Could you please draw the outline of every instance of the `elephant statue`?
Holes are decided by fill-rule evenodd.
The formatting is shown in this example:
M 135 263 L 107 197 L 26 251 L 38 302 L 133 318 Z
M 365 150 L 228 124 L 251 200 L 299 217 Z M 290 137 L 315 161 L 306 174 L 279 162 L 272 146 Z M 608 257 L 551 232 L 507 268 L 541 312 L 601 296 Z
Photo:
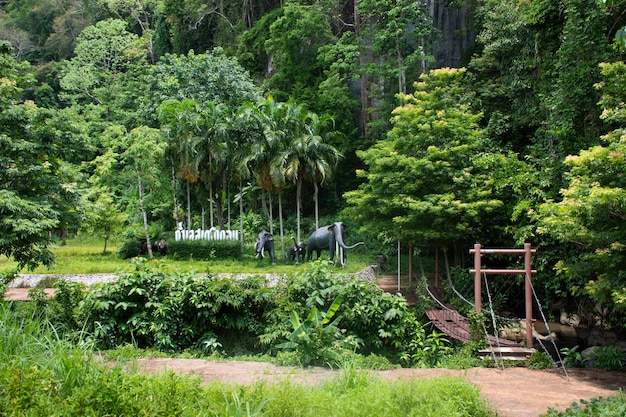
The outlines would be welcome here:
M 296 264 L 298 264 L 302 258 L 303 262 L 305 260 L 307 244 L 303 242 L 297 242 L 295 238 L 296 237 L 292 237 L 294 243 L 290 246 L 287 250 L 288 259 L 290 262 L 295 260 Z
M 328 249 L 330 253 L 330 260 L 335 262 L 335 254 L 338 253 L 342 267 L 345 267 L 346 259 L 346 250 L 351 249 L 357 246 L 364 244 L 364 242 L 359 242 L 353 245 L 348 246 L 344 243 L 346 230 L 346 226 L 341 222 L 336 222 L 331 225 L 321 227 L 312 233 L 309 238 L 307 246 L 307 259 L 311 260 L 313 251 L 316 251 L 318 259 L 320 256 L 323 249 Z
M 276 265 L 275 257 L 274 244 L 274 240 L 273 235 L 265 230 L 262 230 L 258 235 L 254 246 L 258 259 L 263 259 L 265 256 L 264 251 L 265 253 L 266 249 L 270 256 L 272 265 Z
M 160 239 L 158 243 L 156 245 L 156 249 L 159 254 L 164 256 L 165 255 L 167 254 L 167 244 L 165 240 L 166 239 Z

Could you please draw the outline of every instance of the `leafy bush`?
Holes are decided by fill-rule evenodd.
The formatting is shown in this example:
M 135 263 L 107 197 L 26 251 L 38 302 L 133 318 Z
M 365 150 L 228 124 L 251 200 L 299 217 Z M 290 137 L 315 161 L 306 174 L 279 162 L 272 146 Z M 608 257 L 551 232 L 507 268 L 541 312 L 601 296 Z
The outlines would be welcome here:
M 626 362 L 626 355 L 620 346 L 613 345 L 606 346 L 601 346 L 593 352 L 585 357 L 584 360 L 592 365 L 593 367 L 608 370 L 613 370 L 622 368 Z
M 289 341 L 281 344 L 276 347 L 296 351 L 300 366 L 319 365 L 325 365 L 336 366 L 340 364 L 345 353 L 357 349 L 359 342 L 353 338 L 345 336 L 345 332 L 336 325 L 339 319 L 334 317 L 342 302 L 341 297 L 337 297 L 326 312 L 320 312 L 314 305 L 306 320 L 302 321 L 295 311 L 291 312 L 293 331 L 288 337 Z
M 618 395 L 605 398 L 601 397 L 589 400 L 581 400 L 579 404 L 574 402 L 571 407 L 563 411 L 558 411 L 550 408 L 547 413 L 541 416 L 548 417 L 594 417 L 598 416 L 607 417 L 621 417 L 626 415 L 626 398 L 622 391 Z
M 570 368 L 579 368 L 584 366 L 584 359 L 582 353 L 578 351 L 579 346 L 577 345 L 570 348 L 565 347 L 560 349 L 560 352 L 562 356 L 562 362 L 563 366 Z
M 396 360 L 413 338 L 418 336 L 420 326 L 415 315 L 408 305 L 405 298 L 400 295 L 385 292 L 374 283 L 353 279 L 344 274 L 335 274 L 328 261 L 315 261 L 307 269 L 287 283 L 281 296 L 277 311 L 274 315 L 278 320 L 271 324 L 262 339 L 264 343 L 271 345 L 285 338 L 291 333 L 290 322 L 280 318 L 294 310 L 301 316 L 308 315 L 314 305 L 319 310 L 326 311 L 338 296 L 343 300 L 337 314 L 341 319 L 341 328 L 346 330 L 346 336 L 352 336 L 360 344 L 359 353 L 365 354 L 374 353 L 395 356 Z
M 440 361 L 440 366 L 445 368 L 460 369 L 467 369 L 475 367 L 480 367 L 484 365 L 484 361 L 478 355 L 478 350 L 482 349 L 486 347 L 486 342 L 484 339 L 480 341 L 473 341 L 469 343 L 464 343 L 453 353 L 443 357 Z
M 69 331 L 82 329 L 82 321 L 79 315 L 78 308 L 87 291 L 85 284 L 79 282 L 75 282 L 64 279 L 60 279 L 55 282 L 56 292 L 49 304 L 49 318 L 57 328 L 62 327 Z
M 422 367 L 436 367 L 441 366 L 443 360 L 451 354 L 452 349 L 449 345 L 449 341 L 445 338 L 443 333 L 435 332 L 427 334 L 421 325 L 418 326 L 417 337 L 414 337 L 402 357 L 403 361 L 410 365 L 414 365 Z
M 194 259 L 199 260 L 222 259 L 227 259 L 231 258 L 236 259 L 241 257 L 241 244 L 239 241 L 227 240 L 198 240 L 196 241 L 183 240 L 179 241 L 168 241 L 168 255 L 175 259 Z
M 141 247 L 139 241 L 134 239 L 124 242 L 118 251 L 118 256 L 122 259 L 128 259 L 133 258 L 139 256 L 141 251 Z
M 545 352 L 540 351 L 536 351 L 531 354 L 526 363 L 529 368 L 534 369 L 549 369 L 554 366 L 551 357 Z
M 132 270 L 120 273 L 118 280 L 95 285 L 81 304 L 81 311 L 96 339 L 106 347 L 113 347 L 126 343 L 135 344 L 139 347 L 153 347 L 163 350 L 181 350 L 192 347 L 200 348 L 216 336 L 224 346 L 224 339 L 245 348 L 246 343 L 254 343 L 263 326 L 265 312 L 274 310 L 274 299 L 264 277 L 253 277 L 240 280 L 226 279 L 189 273 L 164 273 L 163 263 L 139 258 L 131 263 Z

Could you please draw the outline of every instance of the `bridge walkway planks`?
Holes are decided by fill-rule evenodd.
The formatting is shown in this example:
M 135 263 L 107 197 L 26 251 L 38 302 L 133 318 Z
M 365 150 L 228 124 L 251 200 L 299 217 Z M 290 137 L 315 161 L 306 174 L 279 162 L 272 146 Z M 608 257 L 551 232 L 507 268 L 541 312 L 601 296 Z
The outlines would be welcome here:
M 425 311 L 428 317 L 437 328 L 447 335 L 457 340 L 464 342 L 471 342 L 471 335 L 469 323 L 457 310 L 432 309 Z M 497 341 L 494 335 L 488 335 L 487 340 L 490 346 L 497 346 L 498 344 L 503 347 L 520 347 L 523 345 L 519 342 L 501 338 L 500 337 Z

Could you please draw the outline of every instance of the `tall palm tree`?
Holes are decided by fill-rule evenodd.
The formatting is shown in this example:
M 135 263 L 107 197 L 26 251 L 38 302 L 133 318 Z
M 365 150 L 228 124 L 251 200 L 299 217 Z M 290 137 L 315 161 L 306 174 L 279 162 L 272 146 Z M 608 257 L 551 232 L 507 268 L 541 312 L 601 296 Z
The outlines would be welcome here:
M 217 210 L 217 217 L 220 228 L 224 229 L 223 209 L 223 197 L 228 171 L 228 148 L 227 144 L 229 132 L 229 120 L 232 115 L 232 111 L 226 104 L 209 101 L 200 110 L 200 128 L 203 139 L 200 143 L 197 165 L 199 169 L 201 178 L 208 192 L 210 220 L 210 227 L 214 227 L 214 205 Z M 217 192 L 213 190 L 217 187 Z
M 164 135 L 168 140 L 169 153 L 174 161 L 178 176 L 186 185 L 187 209 L 187 227 L 191 229 L 191 184 L 196 183 L 199 176 L 197 155 L 199 144 L 202 140 L 200 124 L 200 111 L 195 101 L 190 99 L 179 100 L 171 99 L 163 102 L 158 109 L 158 114 Z
M 254 172 L 257 183 L 263 192 L 267 192 L 270 197 L 270 205 L 268 213 L 268 217 L 270 222 L 270 232 L 272 232 L 273 224 L 273 213 L 271 201 L 271 196 L 276 184 L 275 179 L 272 178 L 272 166 L 277 155 L 280 153 L 284 135 L 285 135 L 282 125 L 283 113 L 283 104 L 275 101 L 270 97 L 258 104 L 255 112 L 257 125 L 262 134 L 253 145 L 251 162 L 254 168 Z
M 262 118 L 263 133 L 271 151 L 267 155 L 269 159 L 268 171 L 270 182 L 272 187 L 270 191 L 276 191 L 278 198 L 278 206 L 280 237 L 281 253 L 281 258 L 285 260 L 285 248 L 282 201 L 282 192 L 286 185 L 286 181 L 283 169 L 275 162 L 288 144 L 288 128 L 286 124 L 287 119 L 286 114 L 289 109 L 289 103 L 283 103 L 275 102 L 270 96 L 260 107 Z
M 231 116 L 230 121 L 231 139 L 228 143 L 228 151 L 232 169 L 232 176 L 238 181 L 238 194 L 237 198 L 239 206 L 241 250 L 243 255 L 244 249 L 243 210 L 243 185 L 244 181 L 252 177 L 253 174 L 250 168 L 254 155 L 252 150 L 254 145 L 260 141 L 263 136 L 259 122 L 258 109 L 256 104 L 249 102 L 244 102 Z
M 292 127 L 289 131 L 289 144 L 279 157 L 277 161 L 284 171 L 285 177 L 295 183 L 296 189 L 297 235 L 297 240 L 301 241 L 300 226 L 302 185 L 305 180 L 312 180 L 316 185 L 318 180 L 323 181 L 330 177 L 341 155 L 336 148 L 327 142 L 330 137 L 325 130 L 327 124 L 325 116 L 322 120 L 314 113 L 306 111 L 301 105 L 291 104 L 288 113 L 288 124 Z M 316 214 L 318 212 L 316 200 Z
M 305 127 L 306 134 L 312 138 L 311 143 L 319 140 L 320 144 L 312 156 L 308 161 L 308 173 L 307 177 L 311 179 L 314 185 L 315 219 L 316 230 L 319 227 L 319 185 L 322 185 L 332 178 L 336 167 L 342 155 L 331 143 L 340 136 L 340 132 L 334 130 L 334 121 L 327 113 L 320 116 L 314 113 L 309 113 Z

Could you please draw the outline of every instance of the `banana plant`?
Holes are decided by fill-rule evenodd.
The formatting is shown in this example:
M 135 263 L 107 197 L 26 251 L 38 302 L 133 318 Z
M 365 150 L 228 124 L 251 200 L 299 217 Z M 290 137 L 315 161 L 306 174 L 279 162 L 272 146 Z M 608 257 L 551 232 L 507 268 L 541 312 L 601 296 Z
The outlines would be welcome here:
M 343 332 L 338 326 L 340 317 L 336 314 L 343 300 L 341 296 L 335 299 L 326 312 L 320 312 L 315 305 L 313 306 L 307 318 L 303 322 L 297 312 L 292 311 L 290 317 L 292 326 L 294 330 L 288 337 L 288 341 L 279 345 L 279 348 L 299 353 L 302 366 L 307 366 L 313 364 L 326 364 L 341 361 L 340 347 L 343 339 Z

